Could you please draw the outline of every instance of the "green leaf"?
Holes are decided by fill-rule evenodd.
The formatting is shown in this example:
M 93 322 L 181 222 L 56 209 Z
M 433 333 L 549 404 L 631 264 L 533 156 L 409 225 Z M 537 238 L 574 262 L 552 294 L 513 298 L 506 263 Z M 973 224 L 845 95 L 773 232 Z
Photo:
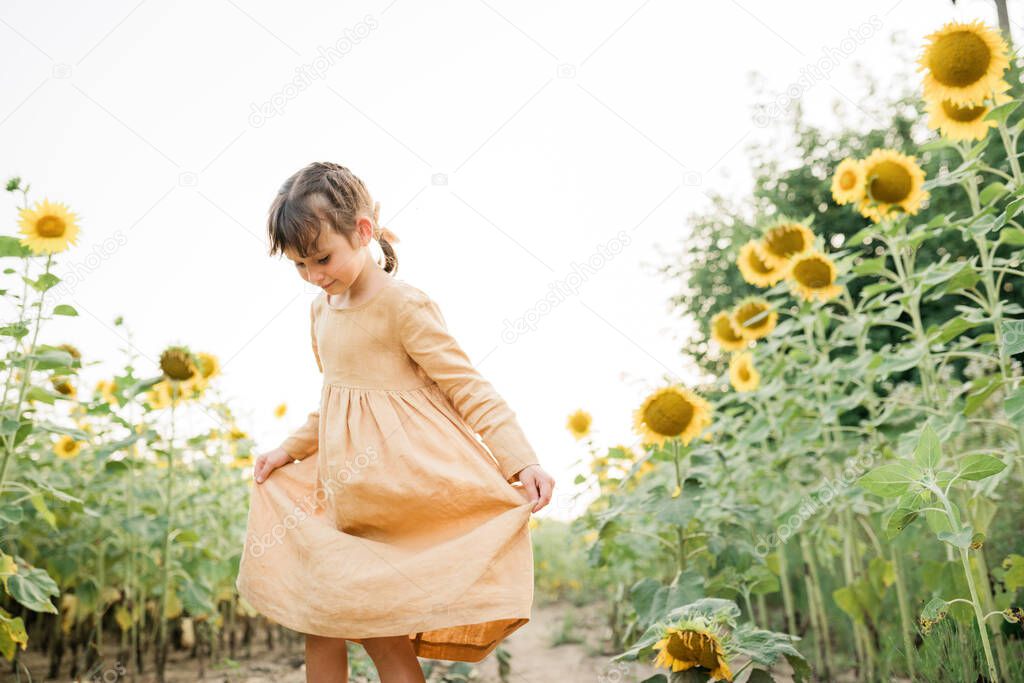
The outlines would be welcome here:
M 1024 320 L 1015 320 L 1003 319 L 1001 329 L 1004 350 L 1005 354 L 1011 356 L 1024 352 Z
M 1007 187 L 1002 183 L 997 181 L 989 184 L 980 192 L 979 196 L 980 202 L 984 205 L 988 204 L 995 199 L 1001 196 L 1007 192 Z
M 73 316 L 77 316 L 79 315 L 76 309 L 70 305 L 64 304 L 60 304 L 53 309 L 53 314 L 58 315 Z
M 982 454 L 977 454 L 966 457 L 961 463 L 960 478 L 975 481 L 985 479 L 998 473 L 1006 467 L 1005 463 L 993 456 Z
M 960 335 L 966 331 L 977 327 L 980 323 L 970 321 L 960 316 L 958 316 L 943 323 L 941 327 L 937 328 L 933 327 L 929 328 L 927 334 L 931 343 L 940 344 L 945 344 Z
M 29 499 L 33 507 L 43 520 L 44 519 L 54 530 L 58 530 L 56 518 L 52 511 L 48 508 L 42 495 L 37 493 L 29 497 Z
M 8 582 L 9 593 L 18 602 L 32 611 L 57 614 L 57 610 L 50 600 L 50 596 L 58 596 L 60 591 L 55 581 L 46 571 L 40 568 L 22 566 L 16 575 L 9 577 Z
M 921 614 L 922 618 L 932 621 L 944 618 L 947 613 L 947 601 L 940 598 L 932 598 L 926 605 Z
M 936 292 L 929 296 L 927 300 L 933 300 L 942 296 L 958 291 L 971 288 L 981 280 L 980 276 L 972 263 L 967 262 L 962 265 L 943 286 L 937 289 Z
M 915 483 L 922 478 L 923 474 L 917 467 L 910 463 L 902 461 L 898 461 L 883 465 L 870 471 L 861 477 L 857 482 L 864 489 L 879 496 L 887 498 L 895 497 L 903 494 Z
M 1021 104 L 1021 100 L 1012 100 L 996 107 L 995 107 L 984 116 L 982 120 L 991 120 L 1005 124 L 1008 118 Z
M 20 239 L 12 236 L 5 235 L 0 237 L 0 257 L 27 257 L 32 254 L 31 249 L 25 245 L 21 243 Z
M 14 337 L 19 339 L 27 335 L 29 331 L 28 327 L 22 323 L 15 323 L 13 324 L 0 327 L 0 335 Z
M 1004 409 L 1010 422 L 1013 423 L 1024 421 L 1024 384 L 1013 393 L 1007 396 L 1004 402 Z
M 968 549 L 972 542 L 974 532 L 970 525 L 965 525 L 959 530 L 955 532 L 942 531 L 937 534 L 938 539 L 958 548 L 964 549 Z
M 917 464 L 923 468 L 930 469 L 934 469 L 937 467 L 942 455 L 941 446 L 937 433 L 932 428 L 930 423 L 926 423 L 920 433 L 914 452 L 914 459 Z
M 45 292 L 53 287 L 61 281 L 59 277 L 52 273 L 44 273 L 36 280 L 24 277 L 22 279 L 29 284 L 35 289 L 41 292 Z
M 1005 584 L 1008 591 L 1015 592 L 1024 586 L 1024 556 L 1017 554 L 1011 554 L 1002 561 L 1002 568 L 1007 571 L 1003 578 Z
M 1004 243 L 1016 246 L 1020 246 L 1024 245 L 1024 229 L 1013 226 L 1007 226 L 999 233 Z M 1015 200 L 1014 204 L 1019 202 L 1024 208 L 1024 198 Z

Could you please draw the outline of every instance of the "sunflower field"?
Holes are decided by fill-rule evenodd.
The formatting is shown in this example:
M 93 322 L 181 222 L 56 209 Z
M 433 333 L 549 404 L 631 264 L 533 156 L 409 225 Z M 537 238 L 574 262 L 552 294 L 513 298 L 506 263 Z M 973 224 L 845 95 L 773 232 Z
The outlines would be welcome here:
M 619 653 L 611 661 L 646 662 L 661 670 L 645 682 L 811 680 L 1024 681 L 1024 394 L 1021 359 L 1024 354 L 1024 181 L 1020 159 L 1022 86 L 1016 56 L 999 31 L 977 21 L 948 23 L 921 41 L 918 98 L 926 116 L 924 136 L 880 132 L 881 145 L 845 140 L 852 153 L 828 163 L 817 159 L 799 171 L 817 197 L 785 197 L 786 206 L 764 206 L 760 223 L 733 228 L 731 244 L 710 238 L 696 257 L 728 262 L 710 285 L 690 288 L 686 303 L 706 334 L 699 361 L 710 379 L 689 387 L 671 379 L 650 392 L 632 415 L 638 443 L 599 447 L 591 435 L 591 417 L 583 408 L 568 416 L 567 427 L 586 447 L 589 473 L 576 479 L 599 494 L 573 526 L 613 601 L 609 619 Z
M 238 599 L 234 586 L 248 501 L 252 442 L 238 426 L 229 407 L 218 395 L 219 362 L 215 355 L 174 344 L 148 358 L 126 348 L 120 370 L 89 389 L 80 386 L 79 371 L 90 362 L 71 344 L 51 345 L 40 341 L 45 322 L 56 316 L 79 316 L 74 307 L 60 301 L 61 279 L 52 272 L 57 259 L 77 241 L 78 216 L 59 202 L 29 200 L 31 186 L 14 177 L 5 188 L 21 198 L 20 236 L 0 236 L 0 255 L 8 261 L 4 274 L 19 277 L 22 287 L 1 292 L 18 318 L 6 322 L 0 331 L 5 341 L 2 430 L 0 571 L 3 593 L 0 603 L 0 649 L 18 680 L 31 680 L 31 674 L 20 658 L 31 645 L 47 656 L 46 676 L 80 680 L 117 680 L 128 671 L 149 672 L 163 680 L 169 648 L 191 650 L 202 663 L 230 657 L 253 640 L 252 615 Z M 191 432 L 192 414 L 209 417 L 222 428 Z

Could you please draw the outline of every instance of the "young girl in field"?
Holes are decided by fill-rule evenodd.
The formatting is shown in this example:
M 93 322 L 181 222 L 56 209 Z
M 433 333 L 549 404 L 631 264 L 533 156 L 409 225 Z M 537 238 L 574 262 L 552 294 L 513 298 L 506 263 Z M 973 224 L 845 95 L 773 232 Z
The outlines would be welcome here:
M 555 481 L 539 464 L 512 411 L 450 335 L 438 305 L 420 289 L 395 277 L 394 234 L 378 225 L 379 210 L 362 181 L 343 166 L 313 162 L 283 184 L 269 212 L 270 254 L 284 253 L 304 280 L 322 288 L 310 305 L 313 358 L 324 377 L 319 408 L 278 447 L 256 458 L 246 540 L 236 584 L 241 596 L 261 614 L 306 636 L 307 681 L 347 681 L 347 639 L 362 644 L 377 667 L 382 683 L 425 681 L 417 657 L 470 662 L 481 661 L 503 639 L 530 620 L 533 595 L 533 557 L 528 523 L 531 515 L 549 503 Z M 370 239 L 377 239 L 386 258 L 383 269 L 369 252 Z

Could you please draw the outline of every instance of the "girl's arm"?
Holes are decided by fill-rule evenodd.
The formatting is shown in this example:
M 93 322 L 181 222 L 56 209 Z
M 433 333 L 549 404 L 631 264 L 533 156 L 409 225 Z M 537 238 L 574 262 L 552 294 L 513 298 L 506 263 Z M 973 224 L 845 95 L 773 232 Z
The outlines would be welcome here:
M 539 464 L 537 456 L 525 437 L 514 413 L 490 383 L 481 376 L 457 342 L 448 332 L 444 318 L 437 304 L 421 292 L 417 297 L 409 300 L 401 307 L 399 324 L 401 339 L 407 353 L 446 394 L 457 411 L 480 437 L 498 463 L 501 472 L 507 481 L 515 481 L 518 472 L 529 465 Z
M 280 448 L 282 449 L 296 460 L 301 460 L 318 451 L 319 426 L 319 410 L 309 413 L 305 424 L 295 431 L 281 443 Z M 315 328 L 315 299 L 310 308 L 312 349 L 319 370 L 323 374 L 323 367 L 318 351 Z

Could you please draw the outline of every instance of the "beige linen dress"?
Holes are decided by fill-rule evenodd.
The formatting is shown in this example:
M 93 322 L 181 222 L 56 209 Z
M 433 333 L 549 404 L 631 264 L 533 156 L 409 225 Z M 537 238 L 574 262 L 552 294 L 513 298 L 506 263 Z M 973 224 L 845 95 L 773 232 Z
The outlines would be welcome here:
M 532 507 L 516 473 L 538 460 L 508 405 L 478 372 L 449 332 L 438 305 L 419 288 L 390 276 L 386 286 L 365 303 L 338 309 L 321 291 L 310 305 L 313 355 L 324 378 L 319 409 L 280 445 L 297 460 L 274 471 L 262 484 L 253 484 L 244 546 L 236 586 L 241 596 L 260 613 L 294 631 L 361 642 L 365 638 L 408 634 L 418 657 L 456 661 L 479 662 L 503 639 L 530 620 L 533 595 L 533 555 L 528 524 Z

